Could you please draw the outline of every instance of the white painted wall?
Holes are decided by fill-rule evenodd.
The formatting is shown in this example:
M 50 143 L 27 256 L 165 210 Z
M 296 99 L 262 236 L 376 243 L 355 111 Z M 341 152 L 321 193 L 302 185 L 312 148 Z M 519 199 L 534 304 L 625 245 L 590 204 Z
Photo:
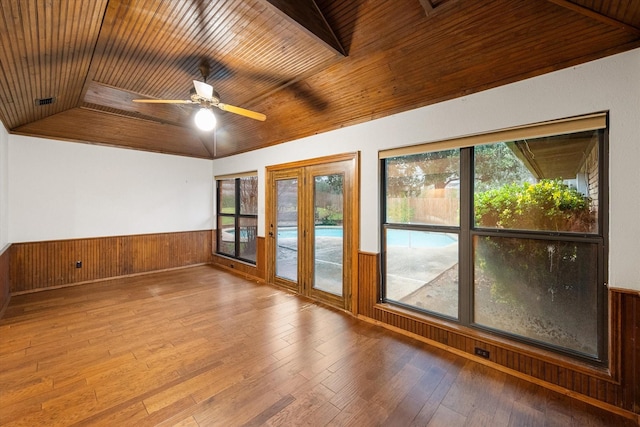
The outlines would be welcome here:
M 9 233 L 9 242 L 19 242 L 184 231 L 212 229 L 213 179 L 210 160 L 198 159 L 86 144 L 82 144 L 13 135 L 9 135 Z
M 0 252 L 9 242 L 8 201 L 8 194 L 9 190 L 8 181 L 8 167 L 9 163 L 8 156 L 8 134 L 4 127 L 0 125 Z
M 214 161 L 214 176 L 258 169 L 260 196 L 265 194 L 265 166 L 340 153 L 361 151 L 361 251 L 379 252 L 379 177 L 378 150 L 446 139 L 526 124 L 608 110 L 610 114 L 610 220 L 609 286 L 640 290 L 640 48 L 628 52 L 468 96 L 365 123 L 271 147 Z M 265 216 L 264 196 L 259 198 L 259 215 Z M 264 236 L 264 220 L 259 220 L 259 235 Z

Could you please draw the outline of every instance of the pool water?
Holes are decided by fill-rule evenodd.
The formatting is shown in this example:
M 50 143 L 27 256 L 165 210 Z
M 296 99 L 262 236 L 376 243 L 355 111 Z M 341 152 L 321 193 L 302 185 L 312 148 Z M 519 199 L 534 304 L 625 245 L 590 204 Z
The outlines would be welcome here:
M 457 244 L 457 235 L 448 233 L 426 232 L 422 231 L 408 230 L 388 229 L 386 235 L 387 245 L 395 246 L 414 247 L 428 247 L 432 248 L 443 247 L 453 244 Z M 343 231 L 342 227 L 315 227 L 315 237 L 343 237 Z M 278 231 L 278 238 L 297 238 L 298 232 L 296 228 L 285 228 Z
M 343 227 L 315 227 L 315 237 L 343 237 Z M 278 232 L 278 238 L 297 238 L 298 232 L 297 228 L 281 228 Z
M 448 233 L 429 232 L 410 230 L 387 229 L 386 242 L 388 246 L 394 246 L 431 248 L 444 247 L 453 244 L 457 244 L 457 235 Z

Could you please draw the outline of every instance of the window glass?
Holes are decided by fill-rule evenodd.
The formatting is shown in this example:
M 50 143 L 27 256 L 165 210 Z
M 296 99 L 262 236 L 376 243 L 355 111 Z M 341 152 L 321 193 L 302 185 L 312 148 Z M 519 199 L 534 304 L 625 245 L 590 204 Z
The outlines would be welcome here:
M 244 215 L 257 215 L 257 204 L 258 187 L 257 189 L 258 181 L 257 176 L 246 177 L 240 178 L 240 213 Z
M 218 182 L 219 190 L 219 205 L 220 213 L 231 214 L 235 213 L 236 205 L 236 198 L 235 179 L 219 180 Z
M 217 180 L 217 220 L 216 253 L 235 258 L 254 264 L 256 263 L 257 215 L 257 176 L 252 175 L 242 177 Z
M 257 218 L 251 217 L 253 218 L 240 218 L 240 223 L 239 257 L 245 259 L 255 262 L 256 260 L 256 250 L 257 228 Z
M 385 232 L 386 252 L 386 298 L 391 301 L 454 318 L 458 318 L 458 234 L 414 230 L 386 228 Z
M 477 227 L 567 232 L 598 233 L 598 213 L 597 209 L 598 191 L 598 130 L 578 133 L 480 146 L 474 148 L 474 220 Z
M 401 224 L 416 223 L 442 225 L 459 225 L 459 149 L 416 154 L 388 158 L 385 163 L 386 171 L 385 191 L 386 195 L 386 222 Z
M 218 234 L 217 232 L 218 240 L 217 251 L 226 255 L 235 256 L 235 216 L 222 216 L 218 218 Z
M 474 145 L 450 151 L 453 142 L 447 141 L 443 151 L 419 153 L 408 149 L 401 156 L 394 152 L 382 157 L 385 180 L 383 184 L 385 209 L 382 227 L 383 277 L 382 299 L 386 302 L 453 319 L 461 324 L 586 359 L 603 363 L 607 358 L 606 333 L 605 250 L 606 236 L 600 212 L 605 212 L 606 182 L 601 155 L 606 152 L 606 121 L 599 115 L 597 124 L 591 123 L 590 117 L 562 120 L 553 125 L 530 126 L 525 129 L 530 138 L 516 139 L 524 135 L 510 130 L 510 141 Z M 481 142 L 491 140 L 491 135 L 485 135 Z
M 598 351 L 597 328 L 597 244 L 587 243 L 484 236 L 474 238 L 474 320 L 477 324 L 596 357 Z
M 276 245 L 276 261 L 275 270 L 276 276 L 297 282 L 298 270 L 298 180 L 294 178 L 289 179 L 281 179 L 276 181 L 277 214 L 275 235 Z

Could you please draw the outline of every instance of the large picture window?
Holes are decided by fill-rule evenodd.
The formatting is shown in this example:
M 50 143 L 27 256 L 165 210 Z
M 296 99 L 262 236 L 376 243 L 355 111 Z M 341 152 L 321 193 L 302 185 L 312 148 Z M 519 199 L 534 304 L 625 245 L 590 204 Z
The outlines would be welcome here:
M 454 318 L 458 318 L 458 271 L 459 209 L 460 149 L 422 153 L 388 158 L 385 163 L 386 223 L 384 231 L 384 239 L 386 251 L 386 296 L 389 300 Z M 449 279 L 440 286 L 428 288 L 424 284 L 432 283 L 445 276 Z
M 606 115 L 602 114 L 528 127 L 462 140 L 431 144 L 381 153 L 384 175 L 384 216 L 382 229 L 384 246 L 384 274 L 382 295 L 385 302 L 445 318 L 475 328 L 594 361 L 606 361 L 606 295 L 604 283 L 605 272 L 606 210 Z
M 257 205 L 258 183 L 256 174 L 247 174 L 239 177 L 220 178 L 216 179 L 217 187 L 217 220 L 216 253 L 235 258 L 254 264 L 256 263 L 257 215 Z

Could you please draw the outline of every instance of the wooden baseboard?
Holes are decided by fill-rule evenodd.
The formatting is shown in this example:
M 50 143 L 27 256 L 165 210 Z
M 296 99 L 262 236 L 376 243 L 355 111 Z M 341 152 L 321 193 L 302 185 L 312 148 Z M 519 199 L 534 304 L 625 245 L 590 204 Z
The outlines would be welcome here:
M 4 303 L 0 309 L 0 319 L 2 319 L 10 302 L 11 298 L 11 295 L 8 296 L 8 297 L 4 299 Z
M 264 257 L 265 251 L 264 238 L 258 237 L 257 241 L 256 262 L 254 265 L 234 258 L 215 253 L 212 254 L 212 263 L 217 266 L 223 267 L 228 270 L 236 272 L 251 280 L 257 280 L 264 283 L 266 278 Z M 214 238 L 214 245 L 215 243 L 215 236 Z
M 250 272 L 244 269 L 235 268 L 235 263 L 233 267 L 224 263 L 217 262 L 213 262 L 212 265 L 216 268 L 229 272 L 233 274 L 244 278 L 248 280 L 256 282 L 256 283 L 265 284 L 265 280 Z
M 43 288 L 39 288 L 11 293 L 10 296 L 16 296 L 52 290 L 79 286 L 113 280 L 129 278 L 158 273 L 178 270 L 190 268 L 205 265 L 209 265 L 212 263 L 201 263 L 190 265 L 170 268 L 136 273 L 120 276 L 111 277 L 92 280 L 81 282 L 70 283 L 68 284 Z

